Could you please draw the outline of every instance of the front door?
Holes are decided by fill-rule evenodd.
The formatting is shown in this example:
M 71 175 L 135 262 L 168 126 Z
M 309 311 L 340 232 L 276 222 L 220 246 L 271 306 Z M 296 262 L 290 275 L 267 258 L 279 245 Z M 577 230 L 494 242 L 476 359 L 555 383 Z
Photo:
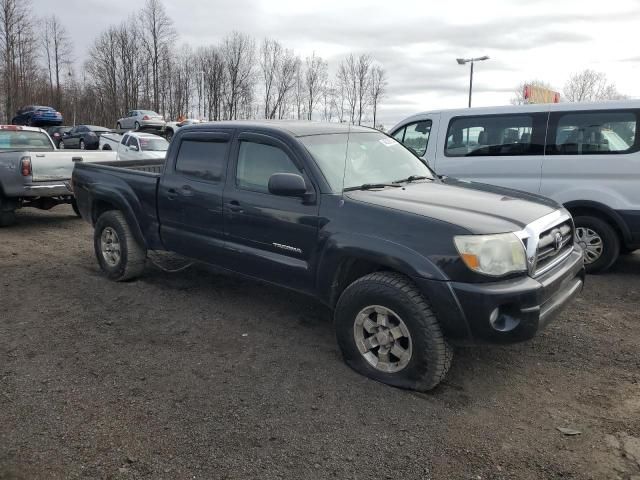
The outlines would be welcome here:
M 246 132 L 240 133 L 234 144 L 232 161 L 224 194 L 224 215 L 228 249 L 232 252 L 230 269 L 300 290 L 312 290 L 314 283 L 314 272 L 311 267 L 315 262 L 318 227 L 318 204 L 316 191 L 311 179 L 304 170 L 301 161 L 284 142 L 266 135 Z M 269 177 L 275 173 L 294 173 L 302 175 L 306 182 L 309 194 L 305 198 L 277 196 L 268 192 Z
M 181 137 L 179 145 L 172 145 L 172 157 L 174 147 L 177 151 L 174 162 L 169 162 L 159 184 L 158 197 L 158 209 L 161 227 L 160 233 L 163 244 L 169 250 L 210 263 L 222 265 L 224 260 L 224 231 L 222 202 L 230 140 L 231 136 L 229 132 L 192 132 Z

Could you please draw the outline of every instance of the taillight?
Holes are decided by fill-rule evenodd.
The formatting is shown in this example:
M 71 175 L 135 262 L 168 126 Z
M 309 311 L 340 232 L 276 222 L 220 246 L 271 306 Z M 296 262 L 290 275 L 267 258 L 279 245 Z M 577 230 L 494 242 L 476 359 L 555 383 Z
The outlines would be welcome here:
M 32 165 L 30 157 L 26 156 L 21 158 L 21 172 L 22 176 L 31 176 L 32 174 Z
M 143 120 L 149 120 L 150 118 L 148 115 L 144 115 L 143 118 Z

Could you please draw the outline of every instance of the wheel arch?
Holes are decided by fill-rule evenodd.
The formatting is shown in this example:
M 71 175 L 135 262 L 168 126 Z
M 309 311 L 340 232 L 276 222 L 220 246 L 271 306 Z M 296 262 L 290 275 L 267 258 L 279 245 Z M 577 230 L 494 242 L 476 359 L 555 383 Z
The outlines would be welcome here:
M 618 235 L 622 244 L 629 244 L 632 240 L 632 235 L 629 228 L 621 216 L 614 210 L 608 206 L 599 202 L 584 200 L 565 202 L 564 207 L 571 213 L 573 217 L 580 216 L 594 216 L 606 222 L 612 226 Z
M 130 228 L 133 235 L 140 244 L 147 246 L 147 243 L 133 212 L 131 207 L 125 198 L 119 195 L 114 195 L 113 191 L 108 196 L 99 194 L 94 196 L 92 201 L 91 216 L 91 221 L 94 226 L 101 215 L 107 211 L 116 210 L 121 212 L 124 216 Z

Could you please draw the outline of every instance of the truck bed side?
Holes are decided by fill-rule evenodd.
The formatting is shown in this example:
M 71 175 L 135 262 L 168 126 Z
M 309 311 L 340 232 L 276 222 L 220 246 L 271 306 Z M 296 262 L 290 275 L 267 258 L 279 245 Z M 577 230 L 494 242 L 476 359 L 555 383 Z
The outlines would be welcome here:
M 151 249 L 162 247 L 159 236 L 156 196 L 158 184 L 164 164 L 164 159 L 157 160 L 103 162 L 99 164 L 77 163 L 72 176 L 72 185 L 80 213 L 85 220 L 93 225 L 104 211 L 116 209 L 123 213 L 137 240 Z

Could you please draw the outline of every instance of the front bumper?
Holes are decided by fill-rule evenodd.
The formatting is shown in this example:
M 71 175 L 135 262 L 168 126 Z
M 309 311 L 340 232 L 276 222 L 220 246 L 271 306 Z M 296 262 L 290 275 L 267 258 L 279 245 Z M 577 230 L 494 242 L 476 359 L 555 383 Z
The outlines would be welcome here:
M 562 264 L 537 278 L 527 277 L 488 283 L 475 284 L 452 282 L 437 282 L 445 285 L 434 285 L 434 281 L 426 280 L 421 282 L 422 289 L 432 302 L 436 314 L 446 335 L 455 338 L 477 342 L 510 343 L 527 340 L 533 337 L 564 309 L 582 289 L 585 276 L 582 250 L 577 246 Z

